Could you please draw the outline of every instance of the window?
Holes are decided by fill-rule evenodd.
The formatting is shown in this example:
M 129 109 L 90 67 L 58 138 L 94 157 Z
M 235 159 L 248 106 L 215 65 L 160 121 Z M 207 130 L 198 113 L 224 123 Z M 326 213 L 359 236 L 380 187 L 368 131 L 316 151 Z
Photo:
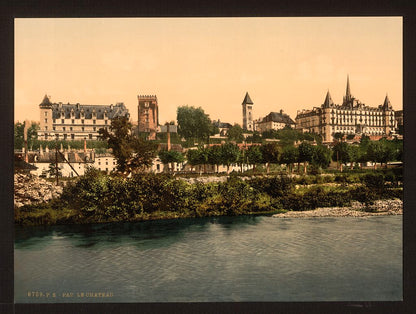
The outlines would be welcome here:
M 67 134 L 64 134 L 64 140 L 68 139 L 67 138 Z
M 108 165 L 108 161 L 106 161 L 106 165 Z
M 92 134 L 89 134 L 89 139 L 92 139 Z
M 71 138 L 73 141 L 75 137 L 74 134 L 71 134 Z
M 45 112 L 45 117 L 47 117 L 47 112 Z
M 45 126 L 45 130 L 48 130 L 48 128 L 49 127 Z
M 84 120 L 82 118 L 81 123 L 84 124 Z
M 53 127 L 54 132 L 56 129 L 56 127 Z
M 66 131 L 66 127 L 63 127 L 63 131 Z
M 93 127 L 93 131 L 96 131 L 96 127 Z
M 101 165 L 101 163 L 102 162 L 98 161 L 98 165 Z
M 65 121 L 63 120 L 65 119 L 61 119 L 61 122 L 63 125 Z
M 80 128 L 83 130 L 81 131 L 84 131 L 84 127 Z
M 96 124 L 96 120 L 93 120 L 93 124 Z
M 56 119 L 53 119 L 53 123 L 56 123 Z
M 71 122 L 73 125 L 75 121 L 74 120 L 73 118 L 71 121 Z
M 70 127 L 70 131 L 74 130 L 72 129 L 74 128 Z
M 49 122 L 48 121 L 48 119 L 45 119 L 45 123 Z
M 107 121 L 109 120 L 105 120 L 105 124 L 107 125 Z

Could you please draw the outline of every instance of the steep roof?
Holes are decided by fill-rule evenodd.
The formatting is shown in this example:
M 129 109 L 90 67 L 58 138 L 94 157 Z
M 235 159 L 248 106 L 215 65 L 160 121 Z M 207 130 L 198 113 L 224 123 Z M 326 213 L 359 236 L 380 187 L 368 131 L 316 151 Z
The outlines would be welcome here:
M 326 95 L 325 101 L 324 102 L 324 106 L 329 106 L 334 104 L 334 103 L 329 92 L 329 89 Z
M 275 112 L 270 112 L 267 116 L 263 118 L 262 122 L 267 122 L 271 121 L 280 123 L 291 124 L 295 124 L 295 123 L 287 114 Z
M 84 119 L 91 119 L 94 111 L 97 119 L 104 119 L 104 113 L 107 112 L 108 119 L 111 119 L 120 116 L 129 116 L 128 110 L 123 103 L 119 103 L 115 105 L 93 105 L 69 104 L 62 104 L 52 103 L 52 109 L 53 119 L 60 119 L 62 111 L 64 114 L 64 119 L 71 119 L 71 112 L 73 109 L 74 113 L 75 119 L 80 119 L 82 109 L 84 112 Z
M 243 104 L 253 104 L 253 103 L 247 91 L 244 99 L 243 102 Z
M 384 108 L 388 109 L 392 107 L 389 99 L 387 93 L 383 104 L 383 108 Z

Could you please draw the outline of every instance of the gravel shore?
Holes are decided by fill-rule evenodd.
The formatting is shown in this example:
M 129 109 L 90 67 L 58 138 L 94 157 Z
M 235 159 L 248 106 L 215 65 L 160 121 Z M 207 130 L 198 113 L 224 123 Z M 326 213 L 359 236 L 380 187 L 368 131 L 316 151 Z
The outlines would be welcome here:
M 334 207 L 318 208 L 314 210 L 302 211 L 289 211 L 285 213 L 276 214 L 272 217 L 279 218 L 290 218 L 313 217 L 363 217 L 370 216 L 393 215 L 401 215 L 403 212 L 403 204 L 402 200 L 398 199 L 391 199 L 389 200 L 379 200 L 375 201 L 373 205 L 366 206 L 365 204 L 358 202 L 353 202 L 352 206 L 348 207 Z

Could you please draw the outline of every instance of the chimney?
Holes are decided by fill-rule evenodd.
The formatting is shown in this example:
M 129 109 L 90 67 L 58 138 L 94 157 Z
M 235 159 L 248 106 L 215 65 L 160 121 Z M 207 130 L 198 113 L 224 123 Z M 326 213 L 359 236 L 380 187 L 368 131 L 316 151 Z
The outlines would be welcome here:
M 170 128 L 169 124 L 167 124 L 167 149 L 169 152 L 171 148 L 170 135 L 169 128 Z
M 40 154 L 40 156 L 43 156 L 43 151 L 42 146 L 41 144 L 39 148 Z
M 86 138 L 84 138 L 84 153 L 86 153 Z

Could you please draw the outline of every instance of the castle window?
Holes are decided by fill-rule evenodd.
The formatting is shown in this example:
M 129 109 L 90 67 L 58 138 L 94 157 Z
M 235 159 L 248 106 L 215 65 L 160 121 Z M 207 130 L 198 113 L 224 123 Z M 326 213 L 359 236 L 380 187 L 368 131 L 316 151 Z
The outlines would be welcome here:
M 105 124 L 107 125 L 107 121 L 109 120 L 105 120 Z
M 93 120 L 93 124 L 96 124 L 96 120 Z
M 53 128 L 54 132 L 56 129 L 54 126 Z
M 81 120 L 81 123 L 84 124 L 84 120 Z
M 92 139 L 92 134 L 89 134 L 89 139 Z
M 47 117 L 47 112 L 45 112 L 45 117 Z
M 93 131 L 96 131 L 96 127 L 93 127 Z
M 48 130 L 48 128 L 49 127 L 45 126 L 45 130 Z
M 45 119 L 45 123 L 47 123 L 48 119 Z
M 63 131 L 66 131 L 66 127 L 63 127 Z
M 64 119 L 61 119 L 61 123 L 64 124 Z
M 64 134 L 64 140 L 68 139 L 67 138 L 67 134 Z
M 71 134 L 71 138 L 73 141 L 75 137 L 74 134 Z
M 74 118 L 73 120 L 72 118 L 71 123 L 74 124 L 75 122 Z
M 80 128 L 83 130 L 81 131 L 84 131 L 84 127 Z

